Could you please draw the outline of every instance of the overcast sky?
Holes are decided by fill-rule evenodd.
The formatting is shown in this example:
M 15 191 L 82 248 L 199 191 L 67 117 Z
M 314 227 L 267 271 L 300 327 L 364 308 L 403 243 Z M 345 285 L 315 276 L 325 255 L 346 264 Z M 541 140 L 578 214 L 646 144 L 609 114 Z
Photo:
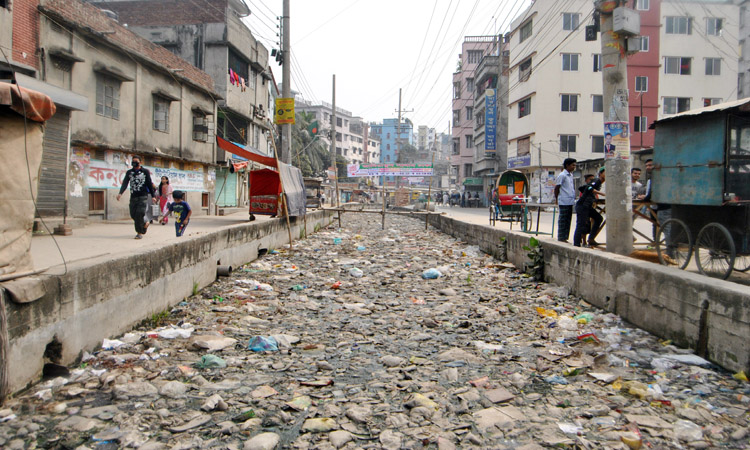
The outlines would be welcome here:
M 447 132 L 451 113 L 452 74 L 456 69 L 463 36 L 492 35 L 494 30 L 507 31 L 512 19 L 519 15 L 532 1 L 525 0 L 291 0 L 292 89 L 301 92 L 303 97 L 316 103 L 322 101 L 331 102 L 332 74 L 336 75 L 336 105 L 370 121 L 378 121 L 397 116 L 399 87 L 403 89 L 401 108 L 414 111 L 403 114 L 417 125 L 425 125 L 436 128 L 438 132 Z M 269 49 L 277 47 L 277 16 L 281 16 L 282 0 L 245 0 L 251 10 L 251 16 L 246 20 L 252 31 Z M 275 78 L 281 83 L 281 68 L 271 60 Z

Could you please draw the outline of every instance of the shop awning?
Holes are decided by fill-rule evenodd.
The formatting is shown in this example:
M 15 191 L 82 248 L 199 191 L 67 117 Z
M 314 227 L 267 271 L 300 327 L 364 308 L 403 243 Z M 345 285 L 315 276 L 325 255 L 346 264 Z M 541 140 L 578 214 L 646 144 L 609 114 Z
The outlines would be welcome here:
M 242 148 L 218 136 L 216 138 L 218 146 L 223 150 L 246 159 L 263 165 L 275 168 L 278 166 L 275 158 L 258 154 Z

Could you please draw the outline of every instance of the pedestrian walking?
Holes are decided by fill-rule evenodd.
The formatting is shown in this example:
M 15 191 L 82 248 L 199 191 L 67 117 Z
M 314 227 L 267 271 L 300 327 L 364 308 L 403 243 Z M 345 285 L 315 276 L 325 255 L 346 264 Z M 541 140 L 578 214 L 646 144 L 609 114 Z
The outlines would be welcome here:
M 466 192 L 463 192 L 461 196 L 461 203 L 460 205 L 463 209 L 466 205 Z
M 153 196 L 155 191 L 149 171 L 141 166 L 141 158 L 138 156 L 133 156 L 131 162 L 132 168 L 127 171 L 125 175 L 119 192 L 116 198 L 119 202 L 123 193 L 129 186 L 130 190 L 129 213 L 134 222 L 136 233 L 135 239 L 141 239 L 146 232 L 149 225 L 145 220 L 146 211 L 149 205 L 149 195 Z
M 573 209 L 576 200 L 574 182 L 572 173 L 576 167 L 576 160 L 572 158 L 566 158 L 563 162 L 563 170 L 556 180 L 554 191 L 555 200 L 559 207 L 558 226 L 558 241 L 564 242 L 568 242 Z
M 576 226 L 573 239 L 573 245 L 579 247 L 586 244 L 586 235 L 588 235 L 588 240 L 589 246 L 594 246 L 598 245 L 595 240 L 602 223 L 603 219 L 601 215 L 595 208 L 595 201 L 598 195 L 604 195 L 599 190 L 605 175 L 604 170 L 600 170 L 598 179 L 593 174 L 585 175 L 585 184 L 579 188 L 581 195 L 575 205 L 576 215 Z
M 450 206 L 449 201 L 449 195 L 446 191 L 444 194 L 443 192 L 443 204 L 446 206 Z
M 174 202 L 169 204 L 168 211 L 175 213 L 175 226 L 176 236 L 179 237 L 183 236 L 184 231 L 188 224 L 192 213 L 190 206 L 184 199 L 185 193 L 178 190 L 173 192 Z
M 173 187 L 170 185 L 168 176 L 162 176 L 157 191 L 157 195 L 159 204 L 160 216 L 159 221 L 162 225 L 166 225 L 168 222 L 168 205 L 173 202 Z

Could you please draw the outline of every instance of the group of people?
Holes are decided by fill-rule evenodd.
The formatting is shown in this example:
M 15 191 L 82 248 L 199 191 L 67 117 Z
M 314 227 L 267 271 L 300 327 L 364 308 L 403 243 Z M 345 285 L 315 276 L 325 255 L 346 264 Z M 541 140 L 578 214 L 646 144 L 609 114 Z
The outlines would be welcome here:
M 472 199 L 478 207 L 480 198 L 478 192 L 474 192 L 473 197 L 470 192 L 464 192 L 459 194 L 458 192 L 451 194 L 442 191 L 435 194 L 435 200 L 436 204 L 441 205 L 451 206 L 470 207 L 471 201 Z
M 599 168 L 596 174 L 585 174 L 583 183 L 576 192 L 573 174 L 576 168 L 576 160 L 572 158 L 566 158 L 563 162 L 563 170 L 556 180 L 555 184 L 554 195 L 559 208 L 558 227 L 558 241 L 568 242 L 573 211 L 575 208 L 576 218 L 576 226 L 573 237 L 573 245 L 577 247 L 585 246 L 590 247 L 595 247 L 599 245 L 596 238 L 602 227 L 603 217 L 596 207 L 597 200 L 606 197 L 603 185 L 606 179 L 606 171 L 604 167 Z M 645 186 L 640 182 L 641 168 L 632 168 L 631 176 L 632 200 L 648 202 L 651 198 L 652 184 L 650 178 Z M 661 221 L 669 209 L 668 205 L 657 205 Z M 646 162 L 646 171 L 650 174 L 653 168 L 653 161 L 649 158 Z
M 132 168 L 126 172 L 119 192 L 116 198 L 119 202 L 126 188 L 130 187 L 130 199 L 129 206 L 130 216 L 133 220 L 136 232 L 135 239 L 142 239 L 146 233 L 155 215 L 150 212 L 150 204 L 159 204 L 159 213 L 156 220 L 165 226 L 168 222 L 168 217 L 171 212 L 175 215 L 175 229 L 177 238 L 182 236 L 189 221 L 192 211 L 189 205 L 185 200 L 185 192 L 173 189 L 167 176 L 163 176 L 158 187 L 152 181 L 150 171 L 141 165 L 141 157 L 133 156 L 131 163 Z

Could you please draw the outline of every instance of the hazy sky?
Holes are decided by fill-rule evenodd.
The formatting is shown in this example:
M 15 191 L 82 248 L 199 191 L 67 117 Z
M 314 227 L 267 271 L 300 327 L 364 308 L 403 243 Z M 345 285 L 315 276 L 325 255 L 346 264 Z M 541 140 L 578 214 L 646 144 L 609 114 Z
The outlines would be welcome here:
M 301 92 L 303 97 L 316 103 L 322 101 L 331 102 L 332 74 L 336 75 L 336 105 L 371 122 L 397 116 L 398 90 L 402 88 L 402 109 L 414 111 L 403 114 L 417 125 L 425 125 L 436 128 L 438 132 L 447 132 L 451 113 L 452 74 L 456 69 L 463 36 L 493 35 L 494 30 L 507 31 L 512 19 L 519 15 L 532 1 L 526 0 L 291 0 L 292 89 Z M 245 0 L 251 10 L 251 16 L 246 20 L 252 31 L 269 49 L 277 47 L 277 16 L 281 16 L 282 0 Z M 276 80 L 281 83 L 281 69 L 275 61 L 271 61 Z

